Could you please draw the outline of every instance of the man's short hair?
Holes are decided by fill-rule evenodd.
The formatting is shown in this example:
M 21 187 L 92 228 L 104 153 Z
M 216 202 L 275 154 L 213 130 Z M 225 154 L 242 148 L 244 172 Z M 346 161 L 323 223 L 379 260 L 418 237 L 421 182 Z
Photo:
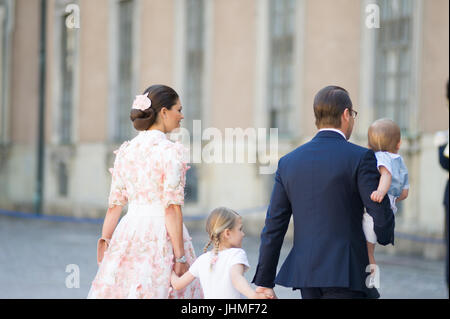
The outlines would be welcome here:
M 352 103 L 348 93 L 345 89 L 337 86 L 327 86 L 319 91 L 316 95 L 314 101 L 314 113 L 316 121 L 316 125 L 319 129 L 325 127 L 341 128 L 341 117 L 347 107 L 350 110 L 352 110 Z

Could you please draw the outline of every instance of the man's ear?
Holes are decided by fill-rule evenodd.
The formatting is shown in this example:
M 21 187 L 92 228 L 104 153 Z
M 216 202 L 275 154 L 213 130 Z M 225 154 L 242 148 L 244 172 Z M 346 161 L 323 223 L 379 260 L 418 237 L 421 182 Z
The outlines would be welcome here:
M 351 116 L 348 108 L 346 108 L 342 114 L 341 117 L 341 123 L 342 121 L 341 125 L 345 122 L 349 122 L 350 118 L 350 116 Z
M 348 121 L 351 116 L 349 108 L 347 108 L 345 109 L 343 114 L 346 120 Z

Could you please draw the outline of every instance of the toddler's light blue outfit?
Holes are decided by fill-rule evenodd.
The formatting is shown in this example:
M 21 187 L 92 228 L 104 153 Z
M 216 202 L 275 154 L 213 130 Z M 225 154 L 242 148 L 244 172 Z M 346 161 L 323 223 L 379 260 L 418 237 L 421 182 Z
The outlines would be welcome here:
M 397 208 L 395 204 L 395 200 L 399 197 L 404 189 L 409 189 L 409 182 L 408 171 L 406 166 L 402 158 L 399 154 L 395 154 L 387 152 L 374 152 L 377 160 L 377 167 L 384 166 L 390 173 L 392 177 L 392 182 L 387 194 L 388 194 L 391 204 L 391 208 L 395 214 L 397 212 Z
M 398 154 L 380 151 L 375 153 L 377 161 L 377 167 L 384 166 L 390 173 L 392 177 L 391 185 L 387 194 L 389 197 L 391 208 L 394 214 L 397 212 L 397 209 L 395 201 L 401 194 L 404 189 L 409 189 L 409 180 L 407 168 L 401 156 Z M 363 219 L 363 230 L 367 241 L 376 244 L 377 238 L 373 229 L 373 220 L 371 216 L 364 212 Z

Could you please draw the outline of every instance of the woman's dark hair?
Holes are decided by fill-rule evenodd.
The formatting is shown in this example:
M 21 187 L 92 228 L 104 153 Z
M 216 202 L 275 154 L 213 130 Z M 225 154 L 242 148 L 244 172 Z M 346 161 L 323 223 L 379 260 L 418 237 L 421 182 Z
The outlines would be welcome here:
M 132 109 L 130 113 L 130 118 L 133 123 L 134 128 L 139 131 L 147 130 L 155 123 L 158 114 L 164 106 L 169 110 L 178 102 L 179 97 L 175 90 L 167 86 L 163 85 L 152 85 L 143 92 L 144 96 L 147 92 L 148 93 L 147 97 L 151 100 L 151 107 L 150 107 L 143 111 L 138 109 Z
M 341 116 L 347 107 L 351 112 L 352 108 L 352 103 L 348 93 L 345 89 L 337 86 L 327 86 L 319 91 L 316 95 L 314 101 L 314 113 L 316 120 L 316 126 L 319 128 L 328 127 L 339 128 L 341 125 Z

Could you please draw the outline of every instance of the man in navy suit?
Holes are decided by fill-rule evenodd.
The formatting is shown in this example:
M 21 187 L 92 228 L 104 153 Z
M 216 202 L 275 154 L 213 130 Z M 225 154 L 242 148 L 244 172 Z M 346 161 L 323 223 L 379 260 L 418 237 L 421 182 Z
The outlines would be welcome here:
M 444 229 L 444 233 L 446 248 L 446 260 L 445 269 L 446 275 L 447 287 L 449 290 L 449 182 L 448 179 L 444 193 L 444 198 L 443 203 L 445 207 L 445 218 L 444 220 L 445 224 Z M 449 159 L 448 155 L 449 154 L 445 155 L 445 150 L 448 145 L 448 139 L 447 142 L 439 146 L 439 160 L 442 168 L 449 171 Z M 449 102 L 449 82 L 447 82 L 447 99 Z
M 373 151 L 353 144 L 347 141 L 351 135 L 357 112 L 353 108 L 348 92 L 344 89 L 336 86 L 328 86 L 319 91 L 314 100 L 314 114 L 319 131 L 313 139 L 281 158 L 275 176 L 275 181 L 261 237 L 259 261 L 253 281 L 258 286 L 257 290 L 275 296 L 273 288 L 276 284 L 301 290 L 302 298 L 378 298 L 379 294 L 376 288 L 369 288 L 366 283 L 371 271 L 367 272 L 369 263 L 366 241 L 362 227 L 364 208 L 374 221 L 374 229 L 379 245 L 394 244 L 394 217 L 387 195 L 380 204 L 370 200 L 370 195 L 378 186 L 380 175 L 377 169 L 377 162 Z M 276 277 L 276 270 L 281 248 L 292 214 L 294 223 L 294 245 Z

